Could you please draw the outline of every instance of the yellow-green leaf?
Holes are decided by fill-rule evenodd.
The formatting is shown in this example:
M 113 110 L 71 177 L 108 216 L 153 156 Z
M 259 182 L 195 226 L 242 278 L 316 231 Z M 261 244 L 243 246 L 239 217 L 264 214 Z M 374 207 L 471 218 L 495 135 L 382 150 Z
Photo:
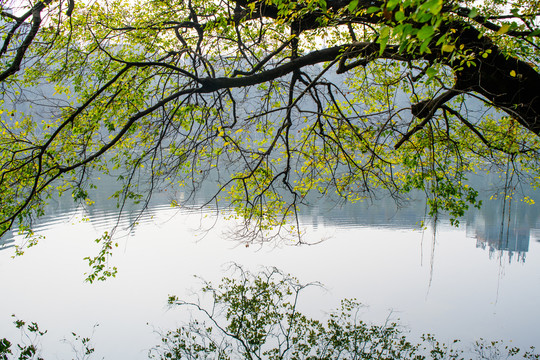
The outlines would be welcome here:
M 454 51 L 455 47 L 455 45 L 447 44 L 443 44 L 441 48 L 442 52 L 450 52 Z
M 510 24 L 505 24 L 503 25 L 502 25 L 500 29 L 497 32 L 498 35 L 501 35 L 507 33 L 510 28 Z

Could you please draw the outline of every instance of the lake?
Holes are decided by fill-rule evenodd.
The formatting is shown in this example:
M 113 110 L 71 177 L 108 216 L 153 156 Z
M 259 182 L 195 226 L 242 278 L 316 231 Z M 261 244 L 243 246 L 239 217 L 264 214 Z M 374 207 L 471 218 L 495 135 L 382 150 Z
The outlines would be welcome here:
M 310 316 L 321 318 L 337 307 L 341 298 L 355 298 L 367 306 L 363 311 L 364 319 L 380 324 L 389 319 L 398 321 L 417 339 L 421 333 L 433 333 L 442 341 L 462 340 L 462 346 L 467 347 L 476 339 L 502 339 L 510 345 L 523 347 L 540 346 L 540 212 L 537 205 L 527 205 L 517 200 L 503 204 L 502 200 L 486 201 L 482 210 L 469 212 L 458 228 L 450 226 L 444 217 L 422 229 L 419 223 L 424 220 L 425 208 L 423 200 L 415 200 L 399 210 L 391 199 L 341 206 L 328 199 L 318 199 L 300 213 L 305 241 L 316 245 L 297 245 L 286 240 L 249 246 L 231 240 L 228 234 L 234 229 L 234 221 L 217 215 L 212 207 L 195 210 L 172 208 L 168 205 L 171 198 L 182 198 L 182 192 L 157 194 L 136 228 L 122 230 L 138 213 L 136 207 L 128 208 L 120 222 L 117 247 L 111 262 L 119 268 L 118 277 L 92 284 L 84 282 L 84 273 L 90 270 L 83 257 L 96 255 L 100 247 L 93 241 L 117 222 L 117 213 L 113 202 L 106 200 L 106 185 L 103 194 L 96 194 L 96 204 L 85 209 L 75 207 L 67 196 L 49 204 L 48 215 L 35 224 L 36 231 L 47 237 L 20 257 L 12 258 L 15 244 L 21 241 L 17 234 L 0 241 L 0 282 L 2 289 L 0 300 L 0 336 L 16 342 L 22 335 L 12 324 L 11 313 L 23 320 L 36 322 L 49 332 L 41 339 L 45 359 L 63 359 L 71 356 L 71 332 L 91 337 L 97 352 L 93 358 L 120 359 L 145 359 L 150 348 L 159 343 L 159 333 L 171 329 L 190 318 L 186 309 L 167 308 L 167 295 L 174 294 L 184 299 L 192 299 L 202 282 L 194 275 L 216 282 L 228 273 L 226 265 L 235 262 L 252 271 L 268 266 L 274 266 L 297 277 L 301 282 L 320 281 L 326 288 L 310 288 L 300 300 L 300 309 Z M 529 195 L 540 204 L 537 191 Z

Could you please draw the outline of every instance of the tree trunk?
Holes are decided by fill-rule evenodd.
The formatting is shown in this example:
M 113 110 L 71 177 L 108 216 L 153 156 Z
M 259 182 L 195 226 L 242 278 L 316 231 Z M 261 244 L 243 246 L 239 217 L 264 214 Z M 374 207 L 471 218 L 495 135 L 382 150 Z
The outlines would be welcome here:
M 522 125 L 537 135 L 540 135 L 540 74 L 529 64 L 519 59 L 503 54 L 500 48 L 495 45 L 490 39 L 484 36 L 479 37 L 480 33 L 475 29 L 470 27 L 460 33 L 455 46 L 464 45 L 464 49 L 471 49 L 475 55 L 474 66 L 470 66 L 455 64 L 450 64 L 455 70 L 456 77 L 455 90 L 465 92 L 475 91 L 493 103 L 495 107 L 499 108 L 513 116 Z M 481 55 L 487 51 L 492 51 L 485 58 Z

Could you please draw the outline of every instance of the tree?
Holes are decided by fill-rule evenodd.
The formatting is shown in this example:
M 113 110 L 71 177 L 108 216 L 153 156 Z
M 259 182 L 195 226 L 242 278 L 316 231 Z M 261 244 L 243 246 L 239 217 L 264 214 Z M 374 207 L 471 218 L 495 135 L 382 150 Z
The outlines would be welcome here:
M 539 359 L 540 355 L 534 353 L 534 348 L 524 352 L 518 348 L 505 346 L 499 341 L 487 342 L 479 339 L 474 345 L 471 353 L 440 342 L 432 335 L 423 335 L 420 343 L 411 342 L 399 324 L 388 322 L 382 325 L 373 325 L 361 320 L 362 305 L 355 300 L 343 299 L 340 308 L 327 316 L 326 322 L 310 318 L 301 312 L 301 305 L 305 297 L 304 290 L 312 284 L 302 285 L 298 280 L 275 269 L 266 269 L 256 274 L 236 266 L 234 277 L 225 278 L 216 286 L 206 282 L 199 295 L 203 295 L 197 302 L 185 302 L 172 295 L 169 299 L 169 305 L 187 307 L 195 310 L 189 323 L 163 334 L 161 343 L 150 352 L 150 358 L 159 359 L 359 359 L 412 359 L 416 360 L 435 359 L 499 359 L 506 358 Z M 211 301 L 205 301 L 204 294 Z
M 18 8 L 18 1 L 1 5 L 3 43 L 0 52 L 3 107 L 0 140 L 0 235 L 16 226 L 30 233 L 32 219 L 42 214 L 48 197 L 70 191 L 75 201 L 91 203 L 92 174 L 97 172 L 115 175 L 121 187 L 113 194 L 121 208 L 126 201 L 147 203 L 154 192 L 173 183 L 197 190 L 204 178 L 212 178 L 219 185 L 211 201 L 225 200 L 247 224 L 239 234 L 248 239 L 259 239 L 286 231 L 299 232 L 295 216 L 308 195 L 335 193 L 349 202 L 373 197 L 380 188 L 398 201 L 415 188 L 427 192 L 431 215 L 446 210 L 455 222 L 469 206 L 480 206 L 477 191 L 467 184 L 467 175 L 476 170 L 498 170 L 507 186 L 517 175 L 537 185 L 539 176 L 540 95 L 538 1 L 350 0 L 188 0 L 104 1 L 45 0 Z M 43 94 L 54 87 L 54 95 Z
M 174 296 L 169 297 L 169 305 L 195 308 L 193 318 L 188 324 L 164 334 L 161 344 L 154 349 L 152 358 L 167 359 L 194 359 L 198 358 L 239 359 L 346 359 L 350 358 L 371 359 L 420 359 L 421 347 L 411 343 L 403 336 L 399 327 L 396 323 L 382 325 L 370 325 L 359 319 L 362 306 L 354 300 L 343 300 L 340 309 L 330 315 L 326 323 L 305 316 L 299 309 L 304 289 L 317 284 L 301 284 L 294 278 L 276 269 L 269 269 L 253 274 L 235 265 L 235 277 L 224 278 L 218 286 L 208 283 L 204 285 L 200 295 L 207 295 L 211 299 L 209 305 L 205 307 L 198 302 L 185 302 Z M 460 354 L 443 346 L 441 353 L 451 355 L 447 358 L 456 358 Z

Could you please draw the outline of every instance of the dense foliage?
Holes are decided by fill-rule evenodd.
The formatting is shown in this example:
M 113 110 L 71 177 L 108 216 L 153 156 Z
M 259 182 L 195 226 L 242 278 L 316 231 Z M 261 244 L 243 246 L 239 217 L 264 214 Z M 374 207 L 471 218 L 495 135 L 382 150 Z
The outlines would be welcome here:
M 198 302 L 186 302 L 172 296 L 168 299 L 171 305 L 194 308 L 195 312 L 189 323 L 164 335 L 161 343 L 150 353 L 152 358 L 169 359 L 317 359 L 389 359 L 500 359 L 505 358 L 540 359 L 540 355 L 534 353 L 534 349 L 527 351 L 507 346 L 497 341 L 487 342 L 481 339 L 475 343 L 472 351 L 465 351 L 468 347 L 462 347 L 456 339 L 452 345 L 441 343 L 432 335 L 423 335 L 420 343 L 412 342 L 399 324 L 388 321 L 381 325 L 368 324 L 361 319 L 364 307 L 355 300 L 345 299 L 338 310 L 329 314 L 325 322 L 303 315 L 301 305 L 306 299 L 305 288 L 318 284 L 301 284 L 294 278 L 274 268 L 254 273 L 235 266 L 236 274 L 230 278 L 224 278 L 217 287 L 208 282 L 203 288 Z M 205 299 L 205 294 L 211 301 L 206 306 L 201 304 Z
M 212 201 L 224 200 L 246 224 L 238 233 L 249 241 L 287 232 L 300 235 L 295 219 L 298 208 L 311 196 L 333 193 L 350 202 L 370 198 L 380 189 L 400 201 L 413 189 L 426 192 L 431 214 L 447 211 L 455 222 L 471 206 L 480 206 L 477 191 L 467 184 L 467 174 L 480 170 L 501 172 L 501 184 L 509 188 L 517 176 L 536 186 L 539 176 L 540 97 L 538 1 L 504 0 L 464 1 L 422 0 L 180 0 L 108 1 L 46 0 L 2 2 L 0 28 L 2 35 L 0 54 L 1 107 L 0 150 L 0 235 L 16 228 L 31 235 L 31 221 L 44 212 L 48 197 L 66 193 L 79 203 L 92 205 L 91 190 L 97 186 L 96 173 L 114 175 L 120 187 L 112 194 L 121 209 L 127 200 L 147 204 L 153 193 L 167 186 L 184 186 L 195 192 L 205 178 L 219 184 Z M 101 271 L 113 240 L 108 233 L 102 238 L 103 252 L 92 262 Z

